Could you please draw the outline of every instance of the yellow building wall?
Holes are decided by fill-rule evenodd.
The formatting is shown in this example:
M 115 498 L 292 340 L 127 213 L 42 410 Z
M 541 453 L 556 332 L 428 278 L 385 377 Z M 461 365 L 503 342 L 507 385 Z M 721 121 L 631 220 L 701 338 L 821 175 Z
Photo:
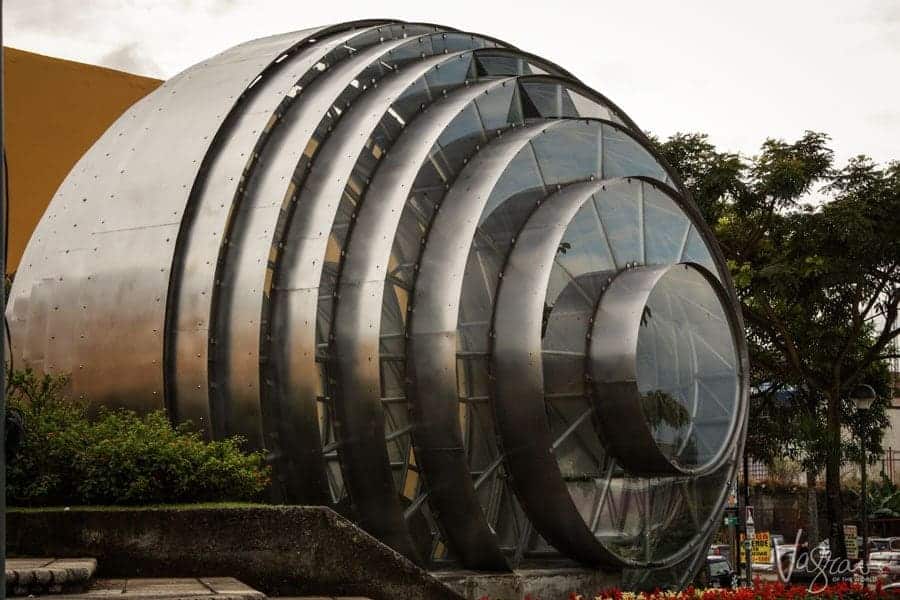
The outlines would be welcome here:
M 4 143 L 9 173 L 9 241 L 6 272 L 15 271 L 30 236 L 56 190 L 75 163 L 102 133 L 132 104 L 160 85 L 161 81 L 101 67 L 49 57 L 12 48 L 4 48 Z

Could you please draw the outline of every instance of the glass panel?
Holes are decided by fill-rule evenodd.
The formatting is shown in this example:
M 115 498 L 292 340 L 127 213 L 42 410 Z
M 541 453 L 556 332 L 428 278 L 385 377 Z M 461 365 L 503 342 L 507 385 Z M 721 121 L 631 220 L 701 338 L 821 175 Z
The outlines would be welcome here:
M 540 189 L 543 197 L 543 180 L 533 150 L 528 144 L 510 163 L 501 176 L 491 193 L 482 215 L 482 219 L 493 212 L 504 200 L 524 190 L 531 189 Z
M 622 269 L 629 263 L 643 264 L 643 251 L 641 190 L 639 185 L 626 185 L 614 182 L 606 185 L 606 190 L 596 196 L 594 204 L 603 224 L 617 268 Z
M 520 56 L 516 56 L 505 54 L 494 54 L 487 52 L 483 52 L 476 55 L 477 67 L 479 75 L 483 76 L 512 75 L 527 75 L 533 73 L 530 65 Z
M 689 232 L 690 222 L 688 218 L 684 213 L 669 196 L 654 186 L 643 184 L 644 228 L 646 264 L 668 264 L 679 262 Z
M 578 93 L 570 90 L 569 94 L 578 116 L 586 118 L 591 118 L 607 120 L 619 123 L 624 125 L 621 119 L 610 109 Z
M 468 78 L 470 66 L 472 59 L 472 53 L 466 53 L 457 58 L 437 66 L 429 71 L 425 76 L 426 82 L 432 94 L 431 101 L 440 96 L 441 92 L 445 91 L 457 86 Z
M 708 248 L 696 228 L 692 224 L 680 262 L 694 262 L 705 267 L 721 279 L 714 261 Z
M 432 54 L 449 53 L 475 48 L 494 47 L 497 43 L 477 37 L 470 34 L 462 33 L 443 32 L 432 37 L 433 50 Z
M 643 314 L 637 347 L 637 381 L 645 416 L 652 429 L 657 444 L 666 456 L 690 467 L 698 467 L 712 460 L 726 442 L 736 408 L 739 385 L 736 348 L 725 312 L 714 289 L 698 271 L 687 266 L 671 269 L 657 283 L 650 295 Z
M 545 135 L 538 136 L 531 142 L 540 166 L 545 185 L 554 185 L 601 176 L 600 129 L 596 124 L 592 123 L 582 127 L 562 127 L 552 130 Z
M 513 96 L 517 87 L 510 82 L 500 87 L 490 90 L 475 101 L 484 129 L 489 132 L 507 127 L 512 123 L 521 123 L 520 109 L 511 105 L 514 100 L 518 103 L 518 98 Z
M 522 81 L 520 85 L 523 91 L 528 97 L 540 116 L 550 116 L 575 117 L 579 116 L 567 89 L 563 88 L 560 84 L 548 82 Z
M 603 125 L 603 138 L 604 178 L 635 176 L 641 173 L 665 182 L 667 176 L 663 168 L 650 153 L 622 130 L 608 125 Z
M 574 282 L 577 276 L 579 282 L 577 286 L 583 294 L 593 299 L 597 299 L 607 277 L 612 276 L 616 270 L 604 229 L 595 205 L 594 197 L 584 204 L 567 227 L 555 259 L 559 267 L 552 270 L 563 273 L 567 284 Z M 547 305 L 553 305 L 557 296 L 548 288 Z

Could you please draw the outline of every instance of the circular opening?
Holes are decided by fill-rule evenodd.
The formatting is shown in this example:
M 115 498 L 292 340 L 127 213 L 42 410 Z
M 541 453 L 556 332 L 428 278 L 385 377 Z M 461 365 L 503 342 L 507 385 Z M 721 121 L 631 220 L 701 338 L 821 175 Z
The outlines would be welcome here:
M 641 314 L 636 353 L 637 384 L 644 418 L 661 453 L 670 461 L 685 469 L 695 469 L 715 460 L 729 440 L 737 407 L 739 384 L 738 352 L 728 318 L 719 295 L 710 280 L 698 270 L 686 264 L 669 269 L 660 277 L 651 291 Z

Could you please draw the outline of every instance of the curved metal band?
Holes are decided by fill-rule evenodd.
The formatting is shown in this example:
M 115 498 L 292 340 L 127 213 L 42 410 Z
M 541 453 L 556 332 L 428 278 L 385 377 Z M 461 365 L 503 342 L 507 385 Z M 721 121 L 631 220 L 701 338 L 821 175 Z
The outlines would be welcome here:
M 749 374 L 750 370 L 748 345 L 744 333 L 745 329 L 740 302 L 737 296 L 731 273 L 721 249 L 715 241 L 715 235 L 697 207 L 686 192 L 681 191 L 683 185 L 666 165 L 668 176 L 674 179 L 679 188 L 675 189 L 653 178 L 642 175 L 631 176 L 630 179 L 637 180 L 655 187 L 671 198 L 688 217 L 692 228 L 704 242 L 712 260 L 712 265 L 699 264 L 683 254 L 681 258 L 682 262 L 691 262 L 710 272 L 719 280 L 713 285 L 720 297 L 723 292 L 725 298 L 723 302 L 728 315 L 739 363 L 740 390 L 737 399 L 735 432 L 731 437 L 742 447 L 749 415 Z
M 339 281 L 337 309 L 333 324 L 337 379 L 335 406 L 342 437 L 339 451 L 355 507 L 363 522 L 382 528 L 388 506 L 397 520 L 389 526 L 403 525 L 403 509 L 395 489 L 385 442 L 385 431 L 380 389 L 379 338 L 385 280 L 393 241 L 402 210 L 416 175 L 440 136 L 458 114 L 479 96 L 512 82 L 512 77 L 475 83 L 457 90 L 431 105 L 406 127 L 379 166 L 367 190 L 348 243 Z M 503 569 L 507 566 L 494 538 L 479 509 L 460 522 L 447 521 L 447 514 L 440 512 L 449 540 L 467 539 L 469 544 L 453 544 L 464 564 L 474 568 Z M 383 537 L 383 532 L 373 529 L 378 537 Z
M 221 241 L 215 279 L 220 283 L 213 291 L 210 344 L 210 399 L 225 413 L 224 430 L 227 435 L 240 434 L 251 440 L 251 447 L 258 447 L 263 429 L 259 388 L 259 316 L 262 309 L 262 289 L 269 246 L 268 233 L 274 229 L 291 170 L 277 173 L 280 182 L 274 181 L 276 173 L 267 171 L 270 175 L 267 182 L 278 188 L 267 196 L 254 198 L 256 178 L 243 178 L 228 215 Z M 359 49 L 357 53 L 335 64 L 310 83 L 300 95 L 297 109 L 301 114 L 293 120 L 293 125 L 303 130 L 308 141 L 312 131 L 344 90 L 366 66 L 394 48 L 411 42 L 417 38 L 399 37 Z M 255 203 L 245 209 L 242 196 Z M 307 144 L 296 146 L 297 152 Z
M 333 321 L 335 336 L 350 348 L 339 360 L 345 374 L 338 377 L 338 389 L 350 379 L 352 394 L 337 391 L 334 395 L 337 407 L 343 407 L 341 396 L 353 397 L 352 409 L 357 410 L 365 403 L 371 411 L 382 411 L 379 363 L 364 355 L 377 349 L 382 315 L 380 311 L 392 246 L 406 201 L 417 175 L 437 140 L 456 114 L 441 107 L 439 114 L 447 114 L 442 123 L 435 114 L 440 102 L 408 126 L 378 168 L 373 180 L 365 192 L 367 198 L 378 198 L 377 204 L 364 202 L 356 217 L 341 273 L 342 286 L 336 304 L 340 313 Z M 495 569 L 506 566 L 496 536 L 487 522 L 474 494 L 471 475 L 466 471 L 459 479 L 448 481 L 444 478 L 445 470 L 434 469 L 428 483 L 430 499 L 435 489 L 458 490 L 449 501 L 434 504 L 451 546 L 467 566 Z M 368 450 L 349 448 L 343 444 L 338 445 L 349 484 L 354 487 L 360 479 L 353 476 L 353 462 L 365 465 L 357 470 L 370 474 L 365 482 L 370 483 L 383 457 L 382 490 L 392 489 L 388 482 L 392 479 L 387 456 L 378 457 L 378 448 L 384 454 L 384 437 L 373 434 L 370 440 L 351 436 L 357 446 L 371 445 Z M 566 89 L 577 84 L 566 78 L 543 75 L 525 75 L 518 78 L 520 82 L 552 82 Z M 372 512 L 380 514 L 391 497 L 397 502 L 397 494 L 393 493 L 388 498 L 371 500 Z M 499 52 L 516 56 L 515 52 L 500 50 L 476 50 L 474 54 Z M 357 491 L 354 497 L 369 498 L 371 494 Z M 447 99 L 461 97 L 464 91 L 457 91 Z M 347 458 L 352 452 L 355 456 L 348 465 Z M 358 365 L 370 365 L 367 370 Z M 422 461 L 416 454 L 417 465 Z
M 475 155 L 448 191 L 432 224 L 421 258 L 413 296 L 414 311 L 410 314 L 407 371 L 409 399 L 413 408 L 417 457 L 429 482 L 431 501 L 436 506 L 448 506 L 449 511 L 458 510 L 459 498 L 472 493 L 472 479 L 467 462 L 460 430 L 456 363 L 457 329 L 466 263 L 479 222 L 493 189 L 512 160 L 531 140 L 545 132 L 572 123 L 562 120 L 541 122 L 507 132 Z
M 417 459 L 429 484 L 430 503 L 437 509 L 443 522 L 450 524 L 470 520 L 464 531 L 474 531 L 472 542 L 497 544 L 485 531 L 491 532 L 476 496 L 459 424 L 459 403 L 456 368 L 457 334 L 457 315 L 467 254 L 484 204 L 508 164 L 529 141 L 557 123 L 539 122 L 506 132 L 479 151 L 459 175 L 445 197 L 429 231 L 421 257 L 413 295 L 414 310 L 408 315 L 407 374 L 407 391 L 415 433 L 413 437 Z M 469 538 L 455 539 L 452 529 L 448 527 L 448 537 L 462 556 L 471 543 Z
M 315 436 L 306 440 L 309 450 L 322 460 L 316 413 L 316 399 L 322 392 L 318 386 L 320 378 L 316 361 L 316 316 L 323 261 L 328 243 L 330 226 L 334 221 L 340 198 L 363 143 L 397 97 L 414 82 L 434 66 L 454 59 L 466 51 L 424 58 L 387 77 L 359 98 L 345 113 L 316 155 L 314 166 L 305 175 L 301 189 L 291 186 L 285 201 L 300 206 L 290 212 L 290 220 L 277 225 L 273 235 L 272 252 L 278 254 L 269 301 L 263 308 L 263 318 L 270 336 L 261 340 L 261 355 L 268 357 L 271 371 L 278 374 L 274 381 L 273 402 L 282 407 L 282 419 L 285 425 L 303 420 L 315 425 Z M 282 428 L 282 435 L 293 435 L 292 429 Z
M 16 343 L 36 349 L 28 354 L 43 354 L 43 369 L 72 372 L 72 392 L 89 398 L 92 403 L 127 407 L 143 411 L 164 407 L 163 344 L 167 294 L 179 227 L 196 179 L 202 173 L 206 155 L 217 142 L 215 135 L 251 94 L 246 93 L 253 81 L 281 56 L 291 53 L 312 37 L 354 27 L 350 24 L 335 28 L 319 28 L 256 40 L 230 49 L 179 74 L 130 108 L 111 126 L 70 173 L 58 191 L 38 229 L 38 243 L 28 248 L 17 278 L 17 293 L 13 301 L 13 335 L 20 337 L 19 325 L 45 308 L 28 302 L 33 286 L 44 285 L 63 309 L 47 313 L 49 331 L 64 333 L 68 327 L 84 333 L 56 341 L 45 334 Z M 123 257 L 127 257 L 128 279 L 123 281 Z M 122 306 L 133 307 L 125 321 Z M 174 149 L 170 140 L 181 140 Z M 193 115 L 189 120 L 174 115 Z
M 279 500 L 327 505 L 331 501 L 321 459 L 314 403 L 310 408 L 294 402 L 272 403 L 278 397 L 266 392 L 277 377 L 261 378 L 260 334 L 265 331 L 265 323 L 259 319 L 264 310 L 268 275 L 267 263 L 271 255 L 271 236 L 285 210 L 284 198 L 301 153 L 308 148 L 313 132 L 322 125 L 324 118 L 336 119 L 332 106 L 354 82 L 361 95 L 365 89 L 356 80 L 367 67 L 391 54 L 397 47 L 412 45 L 436 33 L 382 41 L 336 63 L 293 96 L 287 94 L 270 118 L 265 137 L 249 154 L 251 158 L 238 187 L 238 193 L 243 195 L 242 205 L 231 210 L 220 248 L 218 299 L 211 322 L 219 372 L 212 372 L 211 397 L 218 395 L 237 406 L 228 422 L 243 425 L 239 428 L 225 427 L 229 433 L 248 433 L 247 427 L 261 420 L 265 446 L 275 469 L 274 497 Z
M 589 303 L 600 304 L 601 290 L 616 279 L 636 272 L 628 270 L 615 275 L 609 271 L 582 273 L 563 290 L 557 298 L 546 324 L 542 345 L 546 349 L 548 340 L 587 340 L 583 344 L 585 360 L 580 361 L 580 368 L 572 368 L 575 364 L 554 362 L 554 372 L 544 372 L 544 393 L 584 393 L 585 404 L 599 406 L 609 397 L 607 392 L 593 394 L 583 388 L 584 374 L 591 372 L 591 349 L 595 344 L 606 352 L 622 346 L 621 336 L 604 328 L 615 329 L 617 322 L 622 320 L 621 312 L 616 312 L 616 317 L 602 318 L 594 315 L 598 311 Z M 718 521 L 716 515 L 711 515 L 688 543 L 670 555 L 654 561 L 620 559 L 623 563 L 628 562 L 631 567 L 647 568 L 652 565 L 667 570 L 702 546 L 702 540 Z M 596 200 L 602 203 L 604 190 L 613 190 L 617 187 L 652 185 L 679 202 L 685 202 L 675 191 L 654 179 L 640 176 L 601 181 Z M 600 423 L 610 429 L 630 427 L 633 420 L 627 413 L 617 411 L 610 406 L 604 411 L 596 411 L 592 422 L 606 444 Z M 711 273 L 704 274 L 719 291 L 719 299 L 724 303 L 729 302 L 720 285 Z M 704 470 L 711 477 L 717 476 L 722 460 L 716 465 Z M 627 452 L 636 452 L 636 437 L 632 436 L 627 446 Z M 611 553 L 619 556 L 618 552 L 601 537 L 599 541 Z M 605 340 L 599 342 L 593 332 L 604 331 Z M 643 267 L 638 270 L 668 269 L 670 265 L 661 267 Z M 734 447 L 733 440 L 725 445 L 729 454 Z M 655 447 L 655 442 L 651 438 L 644 441 Z M 724 502 L 724 489 L 717 504 Z M 582 440 L 582 444 L 590 444 L 591 440 Z M 550 208 L 545 205 L 540 211 Z M 504 282 L 509 280 L 505 274 Z
M 722 306 L 727 319 L 732 341 L 736 338 L 736 321 L 733 316 L 734 308 L 717 278 L 704 267 L 691 263 L 680 263 L 676 265 L 649 266 L 620 272 L 605 291 L 598 305 L 592 328 L 589 357 L 594 403 L 603 440 L 622 465 L 632 473 L 648 476 L 669 475 L 700 475 L 717 470 L 726 459 L 733 445 L 738 411 L 737 405 L 731 419 L 727 440 L 707 463 L 696 468 L 686 467 L 667 457 L 658 446 L 643 410 L 637 379 L 637 348 L 642 320 L 650 295 L 661 278 L 673 268 L 690 268 L 696 270 L 712 287 Z
M 496 421 L 513 484 L 531 521 L 545 539 L 563 552 L 590 564 L 623 565 L 623 561 L 600 544 L 579 513 L 569 493 L 552 450 L 553 445 L 544 403 L 543 371 L 541 357 L 541 329 L 546 292 L 553 263 L 567 226 L 584 202 L 600 189 L 602 182 L 573 183 L 545 200 L 535 211 L 517 237 L 509 256 L 498 291 L 493 316 L 492 385 Z
M 359 33 L 351 30 L 305 48 L 280 63 L 278 71 L 256 82 L 251 96 L 229 125 L 229 134 L 210 154 L 208 172 L 197 182 L 192 198 L 194 216 L 183 223 L 182 243 L 177 249 L 176 271 L 171 275 L 173 295 L 169 309 L 172 321 L 173 350 L 171 368 L 174 416 L 179 421 L 190 420 L 219 440 L 229 434 L 242 433 L 251 448 L 257 449 L 262 446 L 258 407 L 246 406 L 239 392 L 227 403 L 221 396 L 231 390 L 225 377 L 210 377 L 208 365 L 229 341 L 227 332 L 216 331 L 213 327 L 215 298 L 228 289 L 216 275 L 220 245 L 234 243 L 224 226 L 236 203 L 235 197 L 245 191 L 246 177 L 259 164 L 254 159 L 257 143 L 269 135 L 271 115 L 299 78 L 298 73 L 306 73 L 330 51 Z M 233 405 L 242 406 L 232 416 Z M 243 173 L 244 177 L 234 177 L 233 173 Z

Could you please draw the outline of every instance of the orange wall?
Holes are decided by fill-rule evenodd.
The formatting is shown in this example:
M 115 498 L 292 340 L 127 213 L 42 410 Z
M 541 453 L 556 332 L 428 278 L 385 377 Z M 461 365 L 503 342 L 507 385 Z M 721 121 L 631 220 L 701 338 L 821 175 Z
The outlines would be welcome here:
M 54 193 L 66 175 L 80 157 L 120 114 L 136 101 L 160 85 L 161 81 L 100 67 L 54 58 L 10 48 L 4 48 L 4 77 L 5 147 L 9 172 L 9 252 L 7 258 L 7 271 L 12 272 L 16 269 L 28 239 Z

